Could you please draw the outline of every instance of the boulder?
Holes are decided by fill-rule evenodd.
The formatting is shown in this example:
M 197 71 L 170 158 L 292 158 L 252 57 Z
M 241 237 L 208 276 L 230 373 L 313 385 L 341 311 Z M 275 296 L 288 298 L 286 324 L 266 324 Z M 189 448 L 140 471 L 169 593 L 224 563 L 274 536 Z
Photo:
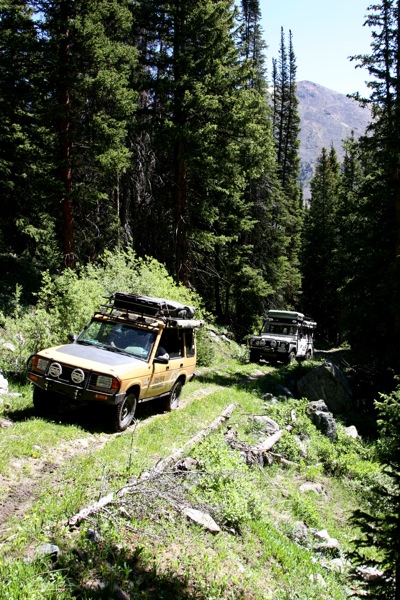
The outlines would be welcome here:
M 336 423 L 333 417 L 332 413 L 330 413 L 327 406 L 323 400 L 317 400 L 319 401 L 310 402 L 306 408 L 306 413 L 319 431 L 322 433 L 332 441 L 336 440 L 338 436 L 337 437 Z
M 352 438 L 355 439 L 359 438 L 359 435 L 357 430 L 355 426 L 353 425 L 352 425 L 345 428 L 345 433 L 347 436 Z
M 8 391 L 8 382 L 6 378 L 0 373 L 0 393 L 7 393 Z
M 340 413 L 348 411 L 352 403 L 352 392 L 348 382 L 343 372 L 334 364 L 326 361 L 325 364 L 319 366 L 311 370 L 297 382 L 297 388 L 300 395 L 305 397 L 312 401 L 324 400 L 329 410 L 333 413 Z

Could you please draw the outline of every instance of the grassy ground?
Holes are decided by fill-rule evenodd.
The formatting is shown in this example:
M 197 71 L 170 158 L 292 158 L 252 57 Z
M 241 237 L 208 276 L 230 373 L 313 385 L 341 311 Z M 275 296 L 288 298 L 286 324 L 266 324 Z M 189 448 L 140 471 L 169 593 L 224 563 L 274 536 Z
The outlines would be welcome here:
M 12 388 L 22 396 L 10 399 L 1 417 L 10 421 L 0 432 L 0 599 L 138 598 L 151 599 L 338 599 L 349 598 L 351 587 L 346 556 L 354 532 L 347 521 L 352 510 L 361 503 L 363 475 L 368 477 L 378 469 L 371 459 L 373 450 L 340 434 L 335 445 L 313 431 L 304 414 L 304 401 L 281 401 L 271 406 L 262 396 L 278 382 L 291 380 L 291 371 L 305 367 L 276 368 L 242 363 L 225 357 L 220 364 L 200 372 L 196 380 L 185 387 L 180 410 L 160 414 L 155 403 L 139 408 L 136 424 L 120 435 L 106 433 L 106 413 L 92 409 L 66 410 L 52 420 L 37 419 L 33 413 L 30 387 Z M 270 414 L 284 429 L 296 413 L 296 424 L 272 450 L 287 457 L 294 465 L 247 466 L 239 452 L 231 450 L 224 439 L 226 424 L 192 452 L 198 468 L 178 475 L 171 472 L 155 480 L 143 482 L 122 498 L 116 492 L 181 446 L 210 423 L 232 402 L 237 406 L 227 425 L 248 445 L 256 444 L 263 436 L 250 417 L 255 414 Z M 77 527 L 68 527 L 67 518 L 113 491 L 116 500 Z M 216 535 L 182 515 L 181 504 L 190 505 L 212 515 L 222 530 Z M 320 550 L 315 532 L 326 529 L 339 545 L 329 553 Z M 307 458 L 295 438 L 296 432 L 309 438 Z M 320 484 L 315 491 L 300 491 L 305 481 Z M 295 535 L 300 523 L 307 534 L 300 539 Z M 53 555 L 44 544 L 54 544 Z

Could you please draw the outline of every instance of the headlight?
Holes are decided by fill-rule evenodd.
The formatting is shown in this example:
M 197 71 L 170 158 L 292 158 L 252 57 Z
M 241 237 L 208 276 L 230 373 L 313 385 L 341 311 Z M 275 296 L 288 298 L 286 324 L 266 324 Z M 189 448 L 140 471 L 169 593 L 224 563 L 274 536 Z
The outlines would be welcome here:
M 30 368 L 35 371 L 37 371 L 42 373 L 46 372 L 47 367 L 49 363 L 49 360 L 36 355 L 37 356 L 34 356 L 31 362 Z
M 96 381 L 96 387 L 102 388 L 110 390 L 112 389 L 114 390 L 119 389 L 119 383 L 117 379 L 111 376 L 99 375 L 98 374 Z

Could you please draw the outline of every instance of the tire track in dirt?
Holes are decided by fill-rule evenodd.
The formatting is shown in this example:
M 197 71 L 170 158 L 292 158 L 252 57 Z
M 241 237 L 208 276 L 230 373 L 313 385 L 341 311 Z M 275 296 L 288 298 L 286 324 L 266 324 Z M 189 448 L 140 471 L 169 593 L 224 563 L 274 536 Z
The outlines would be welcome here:
M 12 517 L 16 518 L 24 516 L 31 506 L 38 498 L 44 483 L 57 484 L 57 474 L 65 464 L 76 457 L 96 452 L 118 436 L 132 434 L 133 427 L 142 427 L 158 417 L 160 413 L 146 417 L 145 421 L 137 422 L 124 432 L 120 433 L 92 435 L 64 442 L 50 449 L 52 460 L 31 457 L 27 458 L 17 459 L 11 464 L 12 473 L 8 478 L 0 474 L 0 488 L 5 493 L 0 499 L 0 543 L 4 541 L 8 531 L 7 522 Z M 221 386 L 214 385 L 198 390 L 179 402 L 181 410 L 193 401 L 207 396 L 220 389 L 225 389 Z M 29 475 L 23 475 L 26 471 Z

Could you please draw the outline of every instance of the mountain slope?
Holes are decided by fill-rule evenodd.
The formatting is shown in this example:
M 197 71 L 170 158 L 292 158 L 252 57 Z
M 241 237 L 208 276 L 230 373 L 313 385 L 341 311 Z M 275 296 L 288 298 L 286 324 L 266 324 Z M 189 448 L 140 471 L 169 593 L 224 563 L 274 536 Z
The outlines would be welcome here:
M 297 95 L 299 102 L 299 114 L 301 122 L 300 142 L 301 176 L 305 199 L 310 197 L 309 183 L 314 173 L 316 163 L 323 147 L 328 150 L 333 145 L 338 155 L 339 160 L 343 158 L 342 140 L 350 137 L 352 130 L 356 138 L 364 134 L 370 118 L 370 112 L 368 108 L 361 107 L 356 101 L 342 94 L 320 85 L 307 81 L 297 82 Z

